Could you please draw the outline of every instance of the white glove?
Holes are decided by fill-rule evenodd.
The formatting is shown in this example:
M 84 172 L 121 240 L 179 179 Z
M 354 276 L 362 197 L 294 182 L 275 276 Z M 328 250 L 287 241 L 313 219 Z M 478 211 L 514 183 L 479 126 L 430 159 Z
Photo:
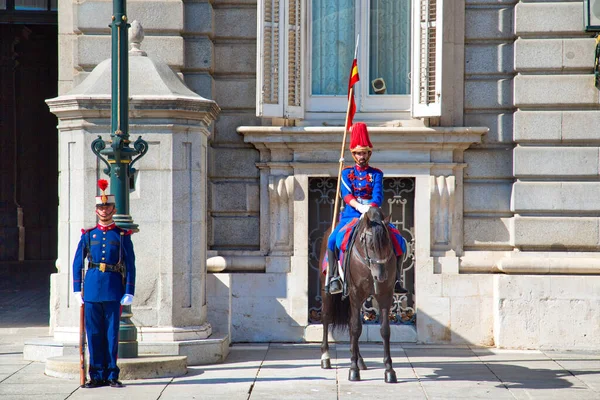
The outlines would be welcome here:
M 84 305 L 84 301 L 82 297 L 82 293 L 80 292 L 74 292 L 74 296 L 76 300 L 79 305 Z
M 357 211 L 358 211 L 362 214 L 364 214 L 370 209 L 371 205 L 365 204 L 358 204 L 357 208 L 356 206 Z
M 120 302 L 121 305 L 131 305 L 133 301 L 134 296 L 129 294 L 125 294 L 122 298 Z

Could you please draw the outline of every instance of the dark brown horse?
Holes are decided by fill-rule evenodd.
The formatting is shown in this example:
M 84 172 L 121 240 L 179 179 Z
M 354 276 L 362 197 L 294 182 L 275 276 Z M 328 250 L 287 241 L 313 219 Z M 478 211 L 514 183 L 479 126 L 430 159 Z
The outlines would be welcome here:
M 393 303 L 393 294 L 396 277 L 396 259 L 390 234 L 387 227 L 388 220 L 384 216 L 380 208 L 371 207 L 369 211 L 363 215 L 356 228 L 355 239 L 353 244 L 347 251 L 346 257 L 350 257 L 345 273 L 348 289 L 348 297 L 343 300 L 341 294 L 333 295 L 325 294 L 322 289 L 322 312 L 323 338 L 321 348 L 321 367 L 325 369 L 331 368 L 328 340 L 329 323 L 334 329 L 343 330 L 349 328 L 350 338 L 351 363 L 349 373 L 349 381 L 360 381 L 360 370 L 366 370 L 367 368 L 359 351 L 358 341 L 362 331 L 361 311 L 363 303 L 370 295 L 374 296 L 379 306 L 381 327 L 380 332 L 383 340 L 384 348 L 385 382 L 390 383 L 397 382 L 396 374 L 392 366 L 392 361 L 390 353 L 390 336 L 389 313 Z M 324 240 L 321 249 L 321 266 L 325 252 L 327 240 Z M 324 275 L 322 274 L 321 288 L 324 288 Z

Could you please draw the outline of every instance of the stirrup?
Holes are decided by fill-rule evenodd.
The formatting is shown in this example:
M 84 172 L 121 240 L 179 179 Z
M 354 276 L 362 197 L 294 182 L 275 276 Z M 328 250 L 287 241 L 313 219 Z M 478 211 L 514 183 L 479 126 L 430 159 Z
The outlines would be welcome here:
M 394 288 L 394 294 L 398 294 L 403 295 L 407 294 L 410 292 L 408 290 L 404 288 L 398 280 L 396 280 Z
M 326 293 L 332 294 L 337 294 L 342 292 L 342 287 L 341 280 L 339 276 L 335 276 L 330 279 L 329 285 L 326 288 Z

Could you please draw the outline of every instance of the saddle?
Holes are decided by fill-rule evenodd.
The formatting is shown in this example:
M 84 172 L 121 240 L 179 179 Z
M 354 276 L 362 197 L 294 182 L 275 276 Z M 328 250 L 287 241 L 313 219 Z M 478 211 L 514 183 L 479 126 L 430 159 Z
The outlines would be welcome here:
M 348 297 L 348 288 L 349 272 L 350 270 L 349 265 L 351 257 L 349 256 L 353 249 L 356 237 L 358 224 L 357 222 L 351 229 L 352 229 L 345 251 L 340 250 L 341 266 L 342 270 L 340 274 L 342 281 L 342 301 Z

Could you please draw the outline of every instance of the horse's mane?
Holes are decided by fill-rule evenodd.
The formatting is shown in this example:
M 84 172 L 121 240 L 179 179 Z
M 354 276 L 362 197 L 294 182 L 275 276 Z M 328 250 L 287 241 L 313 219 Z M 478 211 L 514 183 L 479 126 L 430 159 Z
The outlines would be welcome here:
M 385 218 L 382 210 L 378 207 L 371 207 L 365 216 L 368 218 L 363 218 L 361 222 L 363 229 L 369 228 L 373 236 L 372 238 L 375 251 L 382 254 L 390 243 L 390 237 L 385 222 Z

